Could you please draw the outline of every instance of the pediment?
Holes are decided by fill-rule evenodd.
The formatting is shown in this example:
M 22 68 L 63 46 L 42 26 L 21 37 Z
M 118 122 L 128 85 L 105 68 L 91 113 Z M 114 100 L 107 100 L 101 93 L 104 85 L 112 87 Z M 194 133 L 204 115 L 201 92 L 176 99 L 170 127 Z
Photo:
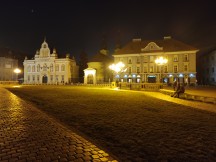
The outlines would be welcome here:
M 159 51 L 163 50 L 163 47 L 159 47 L 155 42 L 149 42 L 151 43 L 147 43 L 149 44 L 144 48 L 141 49 L 141 51 Z

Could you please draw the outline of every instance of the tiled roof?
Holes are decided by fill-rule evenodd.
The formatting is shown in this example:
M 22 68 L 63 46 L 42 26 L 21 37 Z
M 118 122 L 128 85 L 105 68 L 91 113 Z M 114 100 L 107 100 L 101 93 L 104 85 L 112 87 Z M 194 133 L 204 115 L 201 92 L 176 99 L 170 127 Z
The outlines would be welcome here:
M 88 62 L 111 62 L 114 60 L 112 58 L 107 55 L 101 54 L 102 53 L 98 53 L 92 57 Z
M 130 42 L 123 47 L 123 48 L 119 50 L 115 53 L 113 55 L 129 54 L 146 53 L 164 52 L 168 52 L 185 51 L 191 51 L 198 50 L 196 48 L 179 41 L 171 38 L 167 38 L 169 39 L 159 40 L 148 40 L 150 41 L 144 40 L 142 41 L 138 39 Z M 156 44 L 157 47 L 159 47 L 158 49 L 148 50 L 148 47 L 146 50 L 146 47 L 150 44 L 148 43 L 152 44 Z M 162 49 L 159 49 L 160 48 Z

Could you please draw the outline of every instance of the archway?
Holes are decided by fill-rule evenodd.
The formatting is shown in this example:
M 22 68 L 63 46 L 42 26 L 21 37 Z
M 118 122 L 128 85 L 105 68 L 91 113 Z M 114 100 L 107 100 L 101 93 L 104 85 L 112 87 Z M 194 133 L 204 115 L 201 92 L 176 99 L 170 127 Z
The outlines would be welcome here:
M 87 77 L 87 84 L 93 84 L 93 75 L 91 74 L 90 73 Z
M 42 79 L 42 83 L 46 83 L 45 84 L 48 82 L 48 78 L 45 74 Z

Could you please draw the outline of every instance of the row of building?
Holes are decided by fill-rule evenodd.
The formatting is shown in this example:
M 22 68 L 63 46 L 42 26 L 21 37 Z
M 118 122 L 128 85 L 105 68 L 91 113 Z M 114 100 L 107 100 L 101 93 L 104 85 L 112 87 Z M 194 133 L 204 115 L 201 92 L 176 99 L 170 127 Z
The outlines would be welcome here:
M 114 53 L 110 56 L 107 49 L 102 49 L 88 61 L 88 68 L 84 70 L 84 82 L 86 84 L 94 84 L 107 83 L 115 80 L 120 82 L 143 83 L 153 83 L 162 82 L 167 84 L 171 84 L 176 81 L 187 84 L 196 84 L 197 80 L 201 84 L 216 84 L 216 70 L 215 72 L 216 64 L 216 51 L 213 50 L 207 54 L 201 54 L 197 59 L 197 54 L 199 50 L 191 46 L 170 37 L 165 37 L 161 40 L 152 40 L 150 41 L 138 39 L 134 39 L 120 49 L 116 49 Z M 68 54 L 63 58 L 58 58 L 58 54 L 54 48 L 52 53 L 45 39 L 41 46 L 40 50 L 38 50 L 32 59 L 25 58 L 23 63 L 24 67 L 24 84 L 69 84 L 78 82 L 79 78 L 79 73 L 78 75 L 79 67 L 74 58 L 70 58 Z M 0 57 L 0 80 L 8 80 L 16 78 L 16 75 L 14 74 L 12 69 L 17 66 L 17 61 L 13 62 L 11 59 L 7 61 Z M 112 63 L 116 64 L 120 62 L 125 65 L 123 70 L 118 72 L 112 71 L 109 67 Z M 162 64 L 156 64 L 155 60 L 160 57 L 162 57 L 168 60 L 167 63 Z

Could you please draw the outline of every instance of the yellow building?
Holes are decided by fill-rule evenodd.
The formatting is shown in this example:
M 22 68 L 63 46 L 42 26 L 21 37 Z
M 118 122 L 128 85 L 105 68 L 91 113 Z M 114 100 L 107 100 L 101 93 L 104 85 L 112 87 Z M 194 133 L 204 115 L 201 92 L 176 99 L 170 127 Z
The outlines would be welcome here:
M 123 72 L 115 76 L 119 81 L 124 82 L 131 82 L 138 83 L 136 82 L 150 83 L 154 83 L 158 82 L 163 81 L 163 83 L 172 84 L 176 80 L 182 83 L 190 84 L 196 82 L 196 54 L 198 50 L 195 48 L 182 42 L 176 40 L 165 36 L 163 40 L 154 40 L 150 41 L 138 39 L 134 39 L 123 47 L 123 48 L 117 51 L 113 55 L 114 59 L 114 63 L 123 62 L 128 71 Z M 163 65 L 159 65 L 155 63 L 156 59 L 161 56 L 167 59 L 169 61 Z
M 100 52 L 95 55 L 89 60 L 88 64 L 88 68 L 84 70 L 85 75 L 84 76 L 84 84 L 99 84 L 106 83 L 110 82 L 110 80 L 112 76 L 110 69 L 108 68 L 109 66 L 113 61 L 113 60 L 108 54 L 107 50 L 101 50 Z

